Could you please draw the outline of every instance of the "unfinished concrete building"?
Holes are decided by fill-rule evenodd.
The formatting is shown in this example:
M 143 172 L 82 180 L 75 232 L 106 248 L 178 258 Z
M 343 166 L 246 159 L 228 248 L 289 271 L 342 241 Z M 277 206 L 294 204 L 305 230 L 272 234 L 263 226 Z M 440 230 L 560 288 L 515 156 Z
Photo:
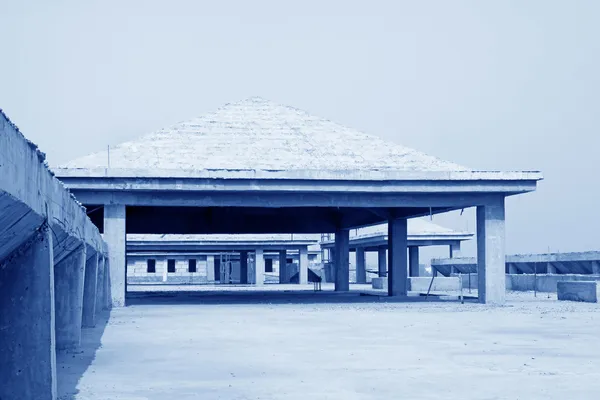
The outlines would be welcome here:
M 51 400 L 56 398 L 57 373 L 56 368 L 56 352 L 75 351 L 80 347 L 82 327 L 94 327 L 97 313 L 110 305 L 107 299 L 111 288 L 108 264 L 107 247 L 98 230 L 87 216 L 85 210 L 53 175 L 45 164 L 45 155 L 22 135 L 0 110 L 0 399 L 22 399 Z
M 321 269 L 320 249 L 318 245 L 319 235 L 280 234 L 262 235 L 258 234 L 230 235 L 127 235 L 127 282 L 131 284 L 154 283 L 209 284 L 248 284 L 261 285 L 265 283 L 288 283 L 292 282 L 304 284 Z M 307 281 L 299 281 L 300 276 Z
M 478 171 L 454 164 L 311 115 L 303 111 L 258 98 L 252 98 L 224 106 L 216 111 L 111 148 L 110 156 L 104 151 L 85 156 L 56 169 L 56 173 L 88 208 L 92 219 L 104 234 L 109 247 L 112 306 L 125 306 L 126 234 L 304 233 L 335 233 L 335 291 L 349 291 L 349 231 L 354 228 L 388 222 L 388 296 L 403 296 L 407 295 L 408 263 L 408 242 L 407 219 L 477 206 L 477 237 L 479 276 L 479 298 L 481 302 L 501 304 L 505 301 L 504 263 L 505 197 L 534 191 L 541 176 L 539 172 L 506 172 Z

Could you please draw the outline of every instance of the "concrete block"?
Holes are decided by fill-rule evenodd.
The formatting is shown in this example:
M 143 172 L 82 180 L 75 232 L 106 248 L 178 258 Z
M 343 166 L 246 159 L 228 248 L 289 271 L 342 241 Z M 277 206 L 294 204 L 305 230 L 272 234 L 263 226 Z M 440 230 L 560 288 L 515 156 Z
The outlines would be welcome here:
M 557 283 L 557 288 L 558 300 L 563 300 L 584 302 L 597 303 L 600 298 L 600 286 L 597 281 L 574 281 L 568 282 L 564 281 Z
M 387 277 L 377 277 L 372 279 L 372 288 L 375 289 L 387 289 L 388 287 Z

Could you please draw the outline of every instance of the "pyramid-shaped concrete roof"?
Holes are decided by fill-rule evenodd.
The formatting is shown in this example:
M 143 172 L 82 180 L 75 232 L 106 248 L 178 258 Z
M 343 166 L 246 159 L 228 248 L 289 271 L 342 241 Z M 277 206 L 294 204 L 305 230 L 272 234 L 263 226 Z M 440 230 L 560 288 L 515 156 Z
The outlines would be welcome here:
M 215 111 L 202 116 L 144 136 L 134 141 L 125 142 L 110 149 L 110 167 L 123 169 L 198 170 L 264 170 L 275 171 L 308 170 L 453 171 L 467 171 L 467 168 L 422 153 L 309 114 L 297 109 L 255 97 L 228 104 Z M 106 150 L 76 159 L 62 166 L 66 168 L 88 168 L 107 167 L 108 159 Z

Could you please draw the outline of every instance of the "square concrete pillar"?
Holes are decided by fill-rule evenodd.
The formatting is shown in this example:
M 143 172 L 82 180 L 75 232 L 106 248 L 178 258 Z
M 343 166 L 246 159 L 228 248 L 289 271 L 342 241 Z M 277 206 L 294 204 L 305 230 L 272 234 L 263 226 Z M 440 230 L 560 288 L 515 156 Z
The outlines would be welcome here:
M 505 278 L 505 213 L 504 198 L 500 198 L 494 203 L 477 207 L 477 247 L 478 269 L 478 286 L 479 302 L 489 304 L 504 304 L 506 287 Z
M 207 281 L 210 282 L 214 282 L 215 280 L 215 275 L 214 271 L 215 263 L 215 256 L 213 255 L 207 255 L 207 260 L 206 264 L 207 272 Z
M 107 244 L 109 253 L 111 300 L 112 307 L 125 307 L 126 281 L 126 209 L 125 205 L 112 205 L 104 205 L 104 239 Z
M 388 222 L 388 296 L 406 296 L 408 292 L 408 267 L 407 246 L 408 242 L 407 219 L 390 219 Z
M 81 244 L 78 248 L 74 249 L 70 254 L 54 267 L 55 302 L 56 327 L 56 349 L 60 351 L 73 351 L 78 349 L 81 343 L 81 335 L 83 308 L 83 302 L 86 259 L 86 244 Z
M 306 247 L 301 247 L 299 250 L 299 284 L 307 284 L 308 282 L 308 248 Z
M 281 284 L 286 283 L 288 282 L 287 263 L 287 254 L 286 250 L 281 250 L 279 253 L 279 283 Z
M 378 251 L 378 276 L 381 277 L 386 277 L 387 275 L 387 249 L 385 248 L 379 248 Z
M 243 284 L 248 284 L 248 252 L 246 251 L 241 251 L 240 254 L 240 283 Z
M 52 234 L 48 227 L 44 227 L 32 237 L 24 241 L 21 247 L 0 262 L 0 351 L 0 399 L 27 399 L 52 400 L 56 398 L 56 372 L 54 295 L 53 253 Z
M 412 277 L 419 277 L 420 275 L 419 252 L 419 247 L 417 246 L 411 246 L 408 248 L 409 252 L 409 275 Z
M 366 284 L 366 267 L 365 252 L 364 248 L 356 248 L 355 254 L 356 258 L 356 284 Z
M 334 253 L 335 257 L 334 263 L 335 267 L 335 291 L 349 291 L 349 230 L 339 229 L 335 233 L 335 249 Z
M 93 255 L 86 254 L 87 260 L 85 270 L 83 304 L 82 327 L 86 327 L 90 328 L 95 326 L 96 301 L 97 295 L 98 260 L 98 253 L 94 251 L 90 251 Z
M 254 271 L 255 275 L 254 277 L 254 281 L 257 286 L 261 286 L 264 284 L 265 268 L 264 254 L 262 249 L 256 249 L 255 254 L 255 267 Z
M 102 256 L 98 256 L 98 271 L 97 286 L 96 293 L 97 291 L 96 302 L 96 315 L 101 313 L 106 303 L 104 291 L 105 289 L 105 258 Z

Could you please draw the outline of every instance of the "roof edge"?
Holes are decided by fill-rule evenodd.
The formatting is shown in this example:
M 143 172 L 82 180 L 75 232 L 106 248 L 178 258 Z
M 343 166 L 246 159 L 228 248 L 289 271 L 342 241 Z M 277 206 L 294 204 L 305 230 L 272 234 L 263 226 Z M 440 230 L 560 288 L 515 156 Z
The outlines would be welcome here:
M 446 171 L 413 171 L 391 170 L 192 170 L 170 169 L 137 169 L 103 168 L 53 168 L 53 171 L 58 178 L 166 178 L 241 179 L 259 179 L 272 180 L 279 179 L 302 180 L 359 180 L 363 181 L 378 180 L 417 181 L 427 180 L 432 181 L 541 181 L 543 177 L 540 171 Z

